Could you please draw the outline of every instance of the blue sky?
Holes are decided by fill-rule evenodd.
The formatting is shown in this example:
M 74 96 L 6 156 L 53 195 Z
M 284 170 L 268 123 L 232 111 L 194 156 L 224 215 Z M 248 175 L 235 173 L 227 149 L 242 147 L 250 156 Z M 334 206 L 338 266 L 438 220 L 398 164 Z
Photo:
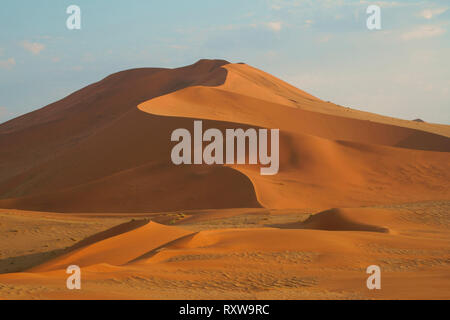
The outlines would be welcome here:
M 245 62 L 270 73 L 325 100 L 366 111 L 408 119 L 422 118 L 426 121 L 450 124 L 450 0 L 415 1 L 321 0 L 189 0 L 135 0 L 131 1 L 105 0 L 3 0 L 0 6 L 0 123 L 44 106 L 110 74 L 124 69 L 140 67 L 177 67 L 193 63 L 201 58 L 219 58 L 234 62 Z M 371 3 L 381 6 L 382 30 L 371 31 L 366 28 L 366 9 Z M 81 30 L 68 30 L 66 8 L 73 3 L 81 8 Z

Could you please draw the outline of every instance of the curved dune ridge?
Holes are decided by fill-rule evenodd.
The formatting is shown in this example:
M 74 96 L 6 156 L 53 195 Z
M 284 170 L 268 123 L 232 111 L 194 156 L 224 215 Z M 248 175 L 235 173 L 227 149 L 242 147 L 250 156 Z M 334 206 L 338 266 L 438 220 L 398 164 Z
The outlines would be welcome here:
M 342 223 L 341 219 L 320 219 L 325 220 L 325 224 L 312 226 L 307 220 L 301 227 L 278 228 L 236 229 L 211 230 L 196 232 L 189 231 L 178 227 L 168 226 L 145 220 L 138 220 L 129 222 L 92 236 L 67 249 L 66 252 L 38 266 L 32 268 L 27 272 L 40 273 L 64 269 L 71 265 L 77 265 L 82 268 L 92 267 L 88 270 L 96 270 L 103 271 L 112 268 L 108 266 L 144 266 L 150 263 L 158 263 L 171 261 L 179 259 L 183 260 L 185 256 L 199 254 L 230 254 L 238 252 L 265 251 L 285 251 L 308 250 L 324 252 L 330 252 L 338 247 L 342 250 L 349 251 L 357 249 L 349 242 L 345 235 L 333 234 L 319 234 L 302 229 L 335 230 L 383 232 L 375 227 L 369 228 L 358 228 L 363 225 L 346 221 Z
M 244 64 L 231 64 L 222 60 L 202 60 L 190 66 L 174 69 L 147 68 L 124 71 L 110 76 L 46 107 L 0 125 L 0 176 L 0 207 L 59 212 L 155 212 L 194 209 L 267 207 L 276 209 L 295 208 L 321 209 L 413 201 L 445 199 L 450 195 L 450 133 L 447 126 L 394 119 L 348 109 L 323 101 L 264 72 Z M 172 131 L 178 128 L 193 128 L 193 119 L 202 119 L 204 129 L 215 129 L 260 127 L 280 129 L 280 173 L 274 176 L 260 176 L 258 166 L 174 166 L 170 159 Z
M 162 245 L 191 233 L 191 232 L 179 228 L 167 226 L 147 221 L 139 221 L 124 224 L 102 233 L 95 235 L 90 239 L 81 242 L 68 250 L 69 252 L 62 255 L 30 270 L 32 272 L 42 272 L 59 269 L 64 269 L 69 265 L 76 265 L 83 267 L 99 264 L 108 264 L 118 266 L 125 264 L 146 253 L 155 249 Z
M 450 132 L 441 129 L 437 124 L 434 131 L 440 131 L 441 135 L 416 130 L 414 121 L 406 122 L 361 112 L 349 116 L 349 109 L 324 102 L 264 72 L 243 64 L 228 64 L 221 67 L 227 70 L 227 76 L 225 82 L 221 85 L 212 87 L 198 86 L 191 86 L 175 92 L 155 98 L 143 103 L 138 106 L 141 110 L 154 114 L 178 117 L 186 117 L 243 123 L 270 128 L 281 128 L 286 131 L 313 135 L 334 140 L 342 140 L 426 150 L 441 151 L 450 151 Z

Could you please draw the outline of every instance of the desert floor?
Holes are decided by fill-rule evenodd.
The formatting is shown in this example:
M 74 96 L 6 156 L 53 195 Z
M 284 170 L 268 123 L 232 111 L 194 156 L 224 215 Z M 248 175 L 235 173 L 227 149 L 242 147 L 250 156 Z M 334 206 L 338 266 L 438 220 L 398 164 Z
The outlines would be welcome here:
M 154 214 L 58 214 L 4 209 L 0 210 L 0 299 L 282 299 L 450 299 L 450 201 L 433 201 L 384 206 L 327 210 L 321 213 L 302 210 L 237 209 L 188 211 Z M 66 267 L 74 263 L 81 267 L 82 290 L 67 290 L 66 285 Z M 381 290 L 368 290 L 366 268 L 374 264 L 381 267 Z

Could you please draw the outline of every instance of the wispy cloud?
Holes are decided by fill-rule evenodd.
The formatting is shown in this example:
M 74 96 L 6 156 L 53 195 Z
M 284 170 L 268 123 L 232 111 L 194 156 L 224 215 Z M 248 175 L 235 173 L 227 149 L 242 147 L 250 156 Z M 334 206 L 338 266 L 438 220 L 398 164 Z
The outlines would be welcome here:
M 277 4 L 273 4 L 269 7 L 274 10 L 279 10 L 283 8 L 279 5 Z
M 31 42 L 27 40 L 21 42 L 21 46 L 26 50 L 30 52 L 34 55 L 38 55 L 39 53 L 45 49 L 45 45 L 41 43 L 35 42 Z
M 440 26 L 434 25 L 424 25 L 416 28 L 411 31 L 407 32 L 402 35 L 402 39 L 405 40 L 409 40 L 420 39 L 436 37 L 443 35 L 446 31 L 445 29 Z
M 305 20 L 305 25 L 306 27 L 310 27 L 314 22 L 313 20 L 309 19 L 307 20 Z
M 420 16 L 421 16 L 426 19 L 432 19 L 432 18 L 441 14 L 447 11 L 448 8 L 435 8 L 433 9 L 426 9 L 420 12 Z
M 6 117 L 10 115 L 10 113 L 6 107 L 0 106 L 0 120 L 5 117 Z
M 319 37 L 318 37 L 316 41 L 319 43 L 325 43 L 330 41 L 331 37 L 331 35 L 327 34 L 326 35 L 322 35 Z
M 11 57 L 11 58 L 4 60 L 0 60 L 0 68 L 3 69 L 10 69 L 16 65 L 16 63 L 15 59 Z
M 402 7 L 415 6 L 420 5 L 420 2 L 414 1 L 401 2 L 397 1 L 382 1 L 364 0 L 360 0 L 359 4 L 366 5 L 377 5 L 383 8 L 397 8 Z M 358 4 L 357 2 L 354 4 Z
M 281 30 L 282 28 L 282 22 L 269 22 L 268 24 L 267 22 L 267 27 L 272 30 L 277 32 Z

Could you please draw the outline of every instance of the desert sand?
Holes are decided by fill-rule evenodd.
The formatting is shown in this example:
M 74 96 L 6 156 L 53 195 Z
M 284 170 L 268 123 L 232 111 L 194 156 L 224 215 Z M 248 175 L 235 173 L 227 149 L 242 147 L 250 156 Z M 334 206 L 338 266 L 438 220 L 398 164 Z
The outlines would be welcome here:
M 220 60 L 201 60 L 190 66 L 174 69 L 144 68 L 116 73 L 53 104 L 0 125 L 0 299 L 242 299 L 450 299 L 450 126 L 397 119 L 355 110 L 323 101 L 247 64 L 233 64 Z M 204 128 L 280 128 L 280 172 L 273 176 L 261 176 L 257 165 L 174 166 L 170 160 L 170 133 L 177 128 L 191 128 L 194 119 L 202 119 Z M 82 290 L 67 290 L 65 269 L 73 263 L 82 268 Z M 382 269 L 382 290 L 367 290 L 365 269 L 374 263 Z

